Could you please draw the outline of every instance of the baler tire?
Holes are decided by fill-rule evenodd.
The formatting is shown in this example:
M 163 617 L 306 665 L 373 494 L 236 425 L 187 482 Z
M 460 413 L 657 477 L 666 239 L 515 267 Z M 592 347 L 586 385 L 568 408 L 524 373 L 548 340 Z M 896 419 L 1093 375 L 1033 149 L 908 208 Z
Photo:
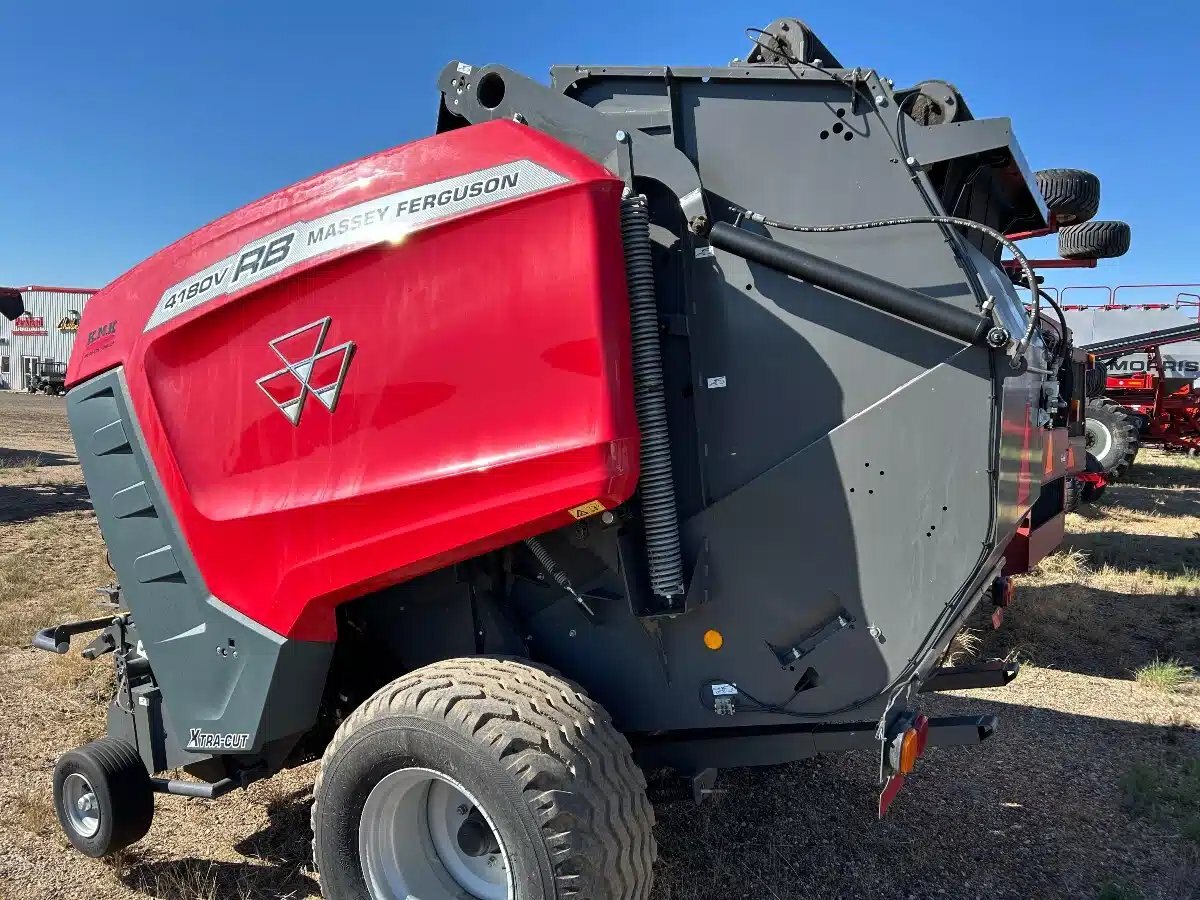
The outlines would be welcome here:
M 1068 475 L 1064 482 L 1064 502 L 1063 506 L 1064 512 L 1071 513 L 1077 512 L 1081 501 L 1082 485 L 1080 481 L 1073 477 Z
M 1091 221 L 1062 228 L 1058 234 L 1059 255 L 1065 259 L 1109 259 L 1121 257 L 1129 251 L 1131 240 L 1131 230 L 1129 224 L 1121 221 Z
M 53 793 L 55 810 L 62 829 L 73 846 L 85 855 L 95 858 L 110 855 L 138 841 L 150 830 L 154 811 L 154 797 L 149 775 L 135 748 L 126 741 L 110 737 L 105 737 L 63 754 L 54 768 Z M 88 834 L 80 831 L 68 806 L 72 795 L 72 786 L 80 776 L 90 789 L 99 816 L 94 833 Z
M 644 776 L 633 760 L 630 746 L 604 709 L 575 684 L 549 670 L 515 659 L 471 657 L 442 661 L 408 673 L 378 691 L 345 720 L 326 749 L 315 786 L 311 819 L 314 858 L 326 898 L 364 898 L 369 895 L 360 852 L 360 825 L 374 789 L 388 776 L 422 769 L 446 780 L 451 777 L 487 818 L 507 863 L 513 900 L 578 897 L 644 900 L 650 896 L 657 850 L 653 835 L 654 813 L 647 796 Z
M 1100 182 L 1098 177 L 1090 172 L 1074 169 L 1049 169 L 1036 172 L 1035 179 L 1048 208 L 1054 215 L 1057 222 L 1061 225 L 1079 224 L 1090 220 L 1098 213 L 1100 202 Z
M 1107 396 L 1090 399 L 1087 404 L 1085 428 L 1090 438 L 1100 433 L 1106 434 L 1107 439 L 1103 445 L 1088 447 L 1103 472 L 1108 474 L 1111 480 L 1119 480 L 1132 464 L 1140 445 L 1138 434 L 1126 410 Z M 1095 422 L 1095 430 L 1089 425 Z

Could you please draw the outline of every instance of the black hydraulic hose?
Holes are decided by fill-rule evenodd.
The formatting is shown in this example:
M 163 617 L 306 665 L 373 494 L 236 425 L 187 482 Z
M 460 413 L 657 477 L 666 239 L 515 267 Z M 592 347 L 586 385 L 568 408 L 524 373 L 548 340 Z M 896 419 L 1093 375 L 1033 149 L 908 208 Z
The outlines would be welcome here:
M 989 316 L 964 310 L 936 300 L 918 292 L 726 223 L 716 223 L 707 237 L 713 246 L 832 291 L 872 307 L 970 344 L 986 344 L 994 323 Z
M 656 595 L 669 599 L 684 594 L 683 565 L 671 459 L 661 355 L 658 314 L 649 231 L 650 220 L 645 196 L 632 196 L 623 198 L 620 215 L 630 307 L 634 400 L 640 435 L 640 488 L 650 585 Z
M 1052 372 L 1057 372 L 1066 360 L 1068 351 L 1068 335 L 1069 331 L 1063 310 L 1059 304 L 1045 291 L 1038 286 L 1036 290 L 1041 299 L 1048 303 L 1056 314 L 1060 325 L 1060 341 L 1054 364 L 1047 367 Z

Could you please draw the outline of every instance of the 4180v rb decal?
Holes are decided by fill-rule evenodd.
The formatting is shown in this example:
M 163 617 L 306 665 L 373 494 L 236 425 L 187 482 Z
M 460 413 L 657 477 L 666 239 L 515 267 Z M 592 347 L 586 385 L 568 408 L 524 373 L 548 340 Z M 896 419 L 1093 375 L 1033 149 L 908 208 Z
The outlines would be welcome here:
M 350 247 L 360 248 L 387 241 L 398 241 L 413 230 L 462 213 L 567 183 L 568 179 L 530 160 L 519 160 L 386 195 L 345 207 L 310 221 L 298 222 L 249 243 L 237 252 L 222 259 L 165 290 L 145 327 L 146 332 L 197 306 L 242 289 L 314 257 Z

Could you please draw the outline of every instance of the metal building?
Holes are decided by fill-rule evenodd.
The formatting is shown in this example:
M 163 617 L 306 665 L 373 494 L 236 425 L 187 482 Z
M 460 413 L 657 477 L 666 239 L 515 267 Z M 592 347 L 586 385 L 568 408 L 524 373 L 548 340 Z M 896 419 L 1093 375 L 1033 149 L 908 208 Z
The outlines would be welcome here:
M 22 296 L 25 313 L 13 322 L 0 316 L 0 389 L 27 390 L 33 376 L 50 370 L 54 366 L 65 365 L 69 359 L 84 306 L 95 290 L 91 289 L 32 285 L 18 288 Z

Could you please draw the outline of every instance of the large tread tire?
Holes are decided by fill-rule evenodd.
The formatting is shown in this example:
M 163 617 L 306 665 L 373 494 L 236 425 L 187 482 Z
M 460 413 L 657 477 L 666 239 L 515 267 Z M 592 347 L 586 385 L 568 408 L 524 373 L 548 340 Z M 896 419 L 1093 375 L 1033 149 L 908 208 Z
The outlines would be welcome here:
M 1046 204 L 1060 225 L 1078 224 L 1091 220 L 1098 213 L 1100 202 L 1100 182 L 1098 177 L 1090 172 L 1074 169 L 1049 169 L 1036 172 L 1035 178 Z
M 1110 476 L 1110 480 L 1120 480 L 1132 465 L 1140 447 L 1139 435 L 1127 411 L 1109 397 L 1098 397 L 1088 401 L 1086 415 L 1088 423 L 1095 423 L 1097 439 L 1087 449 L 1095 458 L 1101 470 Z
M 151 827 L 154 810 L 154 797 L 149 775 L 135 748 L 126 741 L 110 737 L 105 737 L 63 754 L 55 766 L 53 781 L 55 811 L 65 834 L 75 848 L 86 855 L 97 858 L 112 854 L 141 839 Z M 72 774 L 82 775 L 91 786 L 99 807 L 101 821 L 95 834 L 88 836 L 82 835 L 72 827 L 64 798 L 64 784 Z
M 1110 259 L 1120 257 L 1126 254 L 1130 248 L 1131 240 L 1131 230 L 1128 223 L 1117 221 L 1092 221 L 1081 224 L 1069 226 L 1061 229 L 1058 234 L 1059 254 L 1066 259 Z
M 371 788 L 389 772 L 412 765 L 442 771 L 453 767 L 453 775 L 489 811 L 504 847 L 509 848 L 516 900 L 646 900 L 650 895 L 657 849 L 653 834 L 654 814 L 646 793 L 646 782 L 623 735 L 615 729 L 607 712 L 577 685 L 545 668 L 513 659 L 474 657 L 442 661 L 404 675 L 373 695 L 342 723 L 326 750 L 315 786 L 312 818 L 314 859 L 326 898 L 367 898 L 358 849 L 358 815 Z
M 1105 392 L 1108 373 L 1108 367 L 1104 362 L 1096 361 L 1085 373 L 1085 395 L 1089 399 L 1101 396 Z

